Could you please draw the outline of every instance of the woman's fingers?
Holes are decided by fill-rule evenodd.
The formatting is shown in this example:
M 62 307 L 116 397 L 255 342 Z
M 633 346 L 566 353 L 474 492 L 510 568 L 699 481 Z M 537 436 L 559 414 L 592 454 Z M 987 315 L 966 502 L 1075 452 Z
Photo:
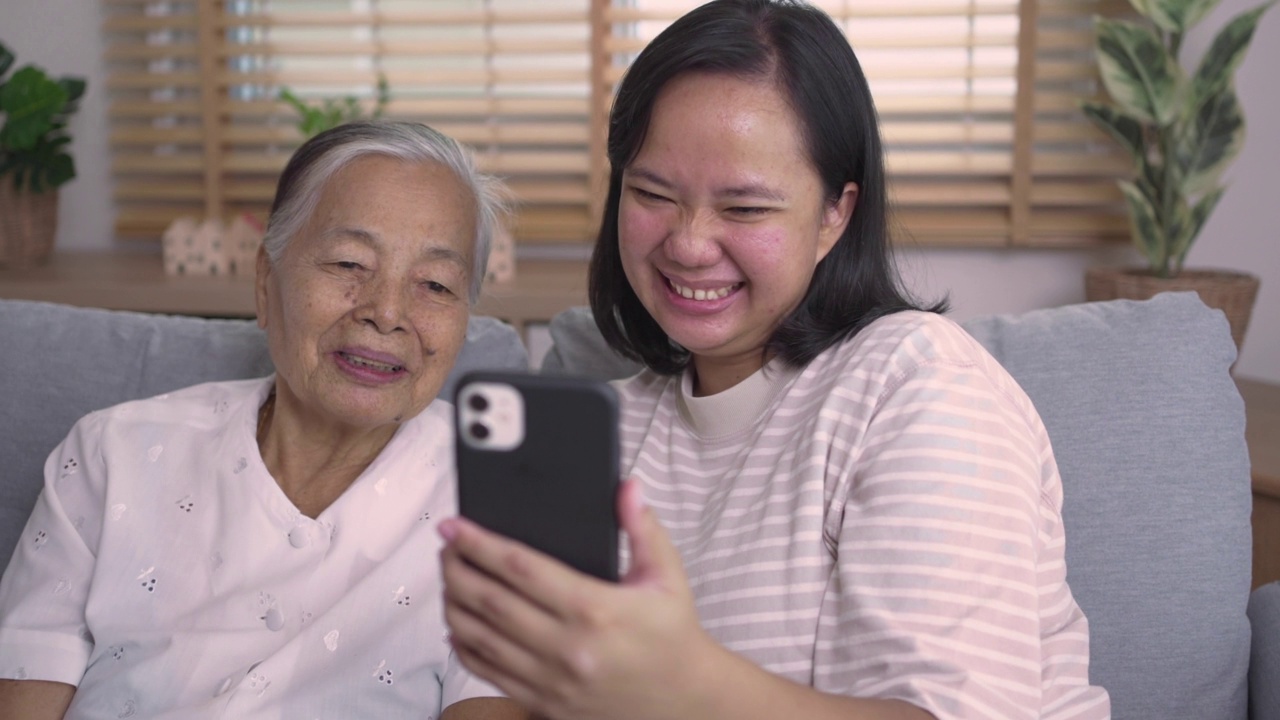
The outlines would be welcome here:
M 518 590 L 478 568 L 463 557 L 457 547 L 449 546 L 440 554 L 444 581 L 445 615 L 452 637 L 463 642 L 474 652 L 481 654 L 510 672 L 525 676 L 535 672 L 545 664 L 545 659 L 538 656 L 538 649 L 553 646 L 557 623 L 547 610 L 523 597 Z
M 451 601 L 445 604 L 445 616 L 450 632 L 450 642 L 465 667 L 478 676 L 487 679 L 517 701 L 524 702 L 540 681 L 539 674 L 543 664 L 525 649 L 488 625 L 484 618 L 455 602 Z
M 642 715 L 661 714 L 665 699 L 651 688 L 677 688 L 687 675 L 671 658 L 698 659 L 704 638 L 678 552 L 640 496 L 639 485 L 629 480 L 619 490 L 617 510 L 633 551 L 632 566 L 622 584 L 608 583 L 577 572 L 552 558 L 458 518 L 442 522 L 439 530 L 447 542 L 441 556 L 445 582 L 445 613 L 459 657 L 472 672 L 498 686 L 516 700 L 544 715 L 570 717 L 609 717 L 634 710 Z
M 463 518 L 451 518 L 440 523 L 441 533 L 448 542 L 448 547 L 457 552 L 458 556 L 524 598 L 560 618 L 573 616 L 581 598 L 592 593 L 596 586 L 604 587 L 605 583 L 580 573 L 557 560 L 517 542 L 488 531 Z

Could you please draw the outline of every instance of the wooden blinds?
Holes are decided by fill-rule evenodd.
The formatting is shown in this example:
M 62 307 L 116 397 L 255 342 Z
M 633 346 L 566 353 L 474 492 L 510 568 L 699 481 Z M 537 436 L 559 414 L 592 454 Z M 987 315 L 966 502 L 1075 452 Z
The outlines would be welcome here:
M 171 0 L 107 0 L 111 75 L 118 234 L 156 237 L 174 216 L 184 214 L 266 213 L 279 172 L 301 139 L 295 125 L 296 113 L 276 97 L 284 86 L 305 100 L 356 96 L 371 111 L 379 76 L 390 86 L 389 116 L 425 122 L 472 146 L 483 169 L 504 177 L 521 204 L 515 231 L 522 241 L 580 241 L 588 238 L 588 91 L 589 47 L 588 0 Z
M 484 168 L 505 178 L 520 202 L 514 233 L 520 242 L 582 243 L 590 240 L 606 173 L 602 134 L 612 92 L 626 65 L 652 36 L 697 2 L 657 0 L 105 0 L 118 235 L 156 238 L 174 217 L 266 212 L 279 171 L 300 140 L 294 111 L 277 99 L 282 87 L 305 99 L 356 97 L 371 110 L 379 76 L 390 85 L 389 116 L 426 122 L 472 146 Z M 1104 5 L 1094 0 L 830 0 L 817 2 L 844 28 L 859 55 L 876 95 L 889 154 L 890 186 L 904 232 L 924 244 L 992 245 L 1091 242 L 1126 232 L 1112 177 L 1125 169 L 1109 145 L 1079 114 L 1077 102 L 1096 91 L 1089 16 Z

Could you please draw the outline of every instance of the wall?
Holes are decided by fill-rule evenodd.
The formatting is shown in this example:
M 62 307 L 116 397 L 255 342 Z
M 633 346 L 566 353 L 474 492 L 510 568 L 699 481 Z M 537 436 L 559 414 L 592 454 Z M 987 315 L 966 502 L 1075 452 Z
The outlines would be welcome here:
M 1190 255 L 1188 264 L 1249 270 L 1262 276 L 1262 288 L 1236 374 L 1280 384 L 1280 273 L 1280 195 L 1276 173 L 1280 166 L 1280 93 L 1276 93 L 1275 69 L 1280 67 L 1280 10 L 1272 10 L 1261 24 L 1248 57 L 1237 78 L 1249 125 L 1248 149 L 1227 174 L 1231 187 Z M 111 187 L 99 3 L 94 0 L 3 0 L 0 4 L 0 38 L 18 53 L 19 62 L 36 62 L 52 72 L 86 75 L 90 85 L 79 116 L 73 121 L 74 149 L 81 176 L 63 192 L 58 243 L 61 249 L 87 250 L 124 249 L 109 238 L 112 224 Z M 949 291 L 957 319 L 998 312 L 1011 313 L 1083 300 L 1082 271 L 1091 264 L 1133 262 L 1137 256 L 1125 247 L 1094 250 L 958 250 L 908 249 L 901 254 L 904 271 L 918 293 L 928 298 Z M 1257 0 L 1225 0 L 1204 25 L 1216 29 L 1230 17 L 1256 4 Z M 1187 39 L 1186 54 L 1195 59 L 1211 39 L 1197 35 Z
M 1188 264 L 1246 270 L 1261 276 L 1262 284 L 1236 374 L 1280 384 L 1280 96 L 1277 72 L 1280 68 L 1280 9 L 1273 7 L 1262 19 L 1245 62 L 1237 75 L 1237 88 L 1246 116 L 1248 137 L 1244 151 L 1226 175 L 1230 187 L 1189 254 Z M 1251 0 L 1226 0 L 1203 24 L 1216 30 L 1237 14 L 1260 4 Z M 1211 33 L 1191 35 L 1185 46 L 1191 57 L 1198 58 L 1212 40 Z
M 63 188 L 60 194 L 59 222 L 57 248 L 71 250 L 112 248 L 111 235 L 114 219 L 110 166 L 106 88 L 99 0 L 0 0 L 0 39 L 16 56 L 15 68 L 28 64 L 37 65 L 53 76 L 72 75 L 84 77 L 88 84 L 78 112 L 70 123 L 73 140 L 71 150 L 77 169 L 77 178 Z

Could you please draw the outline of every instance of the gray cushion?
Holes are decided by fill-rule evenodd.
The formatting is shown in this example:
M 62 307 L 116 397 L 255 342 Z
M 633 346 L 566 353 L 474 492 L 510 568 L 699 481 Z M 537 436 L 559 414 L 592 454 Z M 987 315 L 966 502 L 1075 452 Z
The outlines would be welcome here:
M 1251 573 L 1250 484 L 1242 401 L 1228 372 L 1236 354 L 1224 315 L 1203 305 L 1194 293 L 1177 293 L 1142 302 L 1118 301 L 1077 305 L 1008 316 L 978 318 L 963 324 L 1021 383 L 1042 416 L 1054 446 L 1064 484 L 1069 582 L 1092 627 L 1092 681 L 1111 691 L 1115 719 L 1244 718 L 1250 630 L 1246 613 Z M 548 372 L 624 378 L 637 367 L 614 354 L 603 344 L 585 307 L 553 319 Z
M 0 416 L 0 558 L 6 564 L 41 486 L 44 460 L 77 420 L 90 411 L 208 381 L 260 377 L 273 371 L 263 334 L 251 320 L 217 320 L 109 311 L 0 299 L 0 393 L 5 411 Z M 441 395 L 449 399 L 457 376 L 470 368 L 527 369 L 528 359 L 522 342 L 512 327 L 488 317 L 473 317 L 468 326 L 467 341 Z
M 596 326 L 590 308 L 581 306 L 568 309 L 556 315 L 550 322 L 548 327 L 552 345 L 544 356 L 539 373 L 551 375 L 578 375 L 603 380 L 609 380 L 631 376 L 640 370 L 642 365 L 624 358 L 616 353 L 607 345 Z
M 1032 398 L 1048 430 L 1064 482 L 1069 582 L 1092 627 L 1092 679 L 1111 691 L 1114 718 L 1244 718 L 1250 630 L 1246 615 L 1251 573 L 1251 490 L 1242 401 L 1228 372 L 1236 354 L 1224 315 L 1204 306 L 1194 293 L 1176 293 L 1141 302 L 1113 301 L 1037 311 L 1014 317 L 989 317 L 965 323 L 965 327 L 997 357 Z
M 1248 607 L 1248 614 L 1253 630 L 1250 670 L 1250 717 L 1254 720 L 1280 720 L 1280 582 L 1274 582 L 1253 591 Z

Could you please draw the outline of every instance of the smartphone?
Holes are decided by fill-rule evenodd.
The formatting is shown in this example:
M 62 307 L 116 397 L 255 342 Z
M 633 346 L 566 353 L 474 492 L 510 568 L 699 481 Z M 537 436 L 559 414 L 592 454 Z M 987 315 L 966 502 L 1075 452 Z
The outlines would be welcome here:
M 611 581 L 617 581 L 619 529 L 615 506 L 619 479 L 618 400 L 609 384 L 589 379 L 492 372 L 471 372 L 459 381 L 455 394 L 456 453 L 460 514 L 485 528 L 521 542 L 592 576 Z

